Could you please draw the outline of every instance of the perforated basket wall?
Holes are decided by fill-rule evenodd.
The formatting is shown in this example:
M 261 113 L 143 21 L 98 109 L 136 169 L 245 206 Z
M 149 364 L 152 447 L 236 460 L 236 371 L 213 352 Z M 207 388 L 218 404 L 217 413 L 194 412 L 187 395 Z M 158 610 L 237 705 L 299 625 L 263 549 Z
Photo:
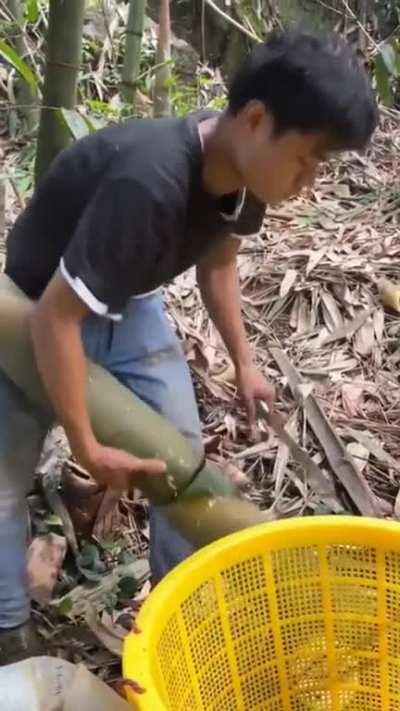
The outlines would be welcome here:
M 141 697 L 130 695 L 137 709 L 179 711 L 287 711 L 400 711 L 400 528 L 397 524 L 351 518 L 324 517 L 265 525 L 236 534 L 204 549 L 178 568 L 153 593 L 142 612 L 139 622 L 144 634 L 128 637 L 125 652 L 125 674 L 138 680 L 149 691 Z

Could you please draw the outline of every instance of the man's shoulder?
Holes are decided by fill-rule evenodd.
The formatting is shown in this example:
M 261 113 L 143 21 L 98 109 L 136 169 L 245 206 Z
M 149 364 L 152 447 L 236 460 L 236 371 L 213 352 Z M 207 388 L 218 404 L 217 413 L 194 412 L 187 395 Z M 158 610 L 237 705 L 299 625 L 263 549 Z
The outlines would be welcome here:
M 188 192 L 193 172 L 197 170 L 196 144 L 185 121 L 181 119 L 152 120 L 134 121 L 108 129 L 99 137 L 101 141 L 107 141 L 108 146 L 113 145 L 113 154 L 102 177 L 110 186 L 132 188 L 138 195 L 147 193 L 154 201 L 162 203 L 171 200 L 182 202 Z
M 180 156 L 191 153 L 190 136 L 185 119 L 135 119 L 108 126 L 80 139 L 58 156 L 51 168 L 52 172 L 66 169 L 70 172 L 71 167 L 75 167 L 81 174 L 89 177 L 91 173 L 104 174 L 114 169 L 120 165 L 130 169 L 132 176 L 144 169 L 170 163 L 172 168 Z

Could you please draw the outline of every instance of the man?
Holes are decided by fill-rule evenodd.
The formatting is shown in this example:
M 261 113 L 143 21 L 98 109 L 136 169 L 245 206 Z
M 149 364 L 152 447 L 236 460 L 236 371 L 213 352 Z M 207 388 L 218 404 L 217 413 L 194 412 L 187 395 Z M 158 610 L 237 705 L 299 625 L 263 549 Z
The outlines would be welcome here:
M 313 184 L 318 166 L 332 152 L 365 148 L 377 123 L 376 105 L 366 76 L 347 46 L 338 39 L 291 32 L 277 36 L 258 47 L 243 65 L 230 88 L 228 108 L 223 114 L 197 113 L 185 119 L 142 120 L 110 127 L 76 143 L 57 158 L 9 235 L 6 272 L 37 303 L 31 325 L 36 360 L 55 414 L 64 427 L 74 454 L 101 485 L 124 488 L 134 485 L 136 474 L 163 475 L 164 464 L 156 460 L 140 460 L 128 453 L 103 446 L 93 434 L 85 402 L 85 354 L 112 372 L 122 383 L 165 416 L 192 441 L 194 447 L 201 448 L 200 425 L 189 373 L 178 342 L 164 314 L 160 286 L 194 264 L 204 302 L 235 364 L 238 389 L 246 405 L 250 422 L 254 422 L 256 399 L 274 402 L 274 388 L 255 367 L 242 320 L 236 262 L 241 237 L 259 232 L 267 203 L 274 204 Z M 28 404 L 20 391 L 1 374 L 0 387 L 0 647 L 11 644 L 7 660 L 33 652 L 28 647 L 30 605 L 25 572 L 26 527 L 24 498 L 50 422 Z M 191 551 L 189 544 L 170 528 L 158 510 L 151 509 L 151 570 L 155 582 Z

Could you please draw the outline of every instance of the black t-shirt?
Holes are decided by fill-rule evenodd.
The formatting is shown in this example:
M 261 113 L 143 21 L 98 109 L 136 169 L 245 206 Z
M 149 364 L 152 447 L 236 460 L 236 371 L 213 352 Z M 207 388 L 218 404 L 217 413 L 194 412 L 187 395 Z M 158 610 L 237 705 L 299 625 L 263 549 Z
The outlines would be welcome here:
M 8 237 L 6 272 L 31 298 L 38 298 L 59 266 L 64 277 L 76 292 L 94 312 L 114 318 L 119 318 L 130 297 L 152 291 L 199 261 L 202 255 L 227 234 L 250 235 L 259 231 L 266 207 L 248 193 L 215 199 L 202 188 L 202 150 L 197 123 L 211 114 L 197 113 L 183 119 L 136 120 L 101 130 L 77 142 L 58 156 L 37 188 L 28 206 L 17 220 Z

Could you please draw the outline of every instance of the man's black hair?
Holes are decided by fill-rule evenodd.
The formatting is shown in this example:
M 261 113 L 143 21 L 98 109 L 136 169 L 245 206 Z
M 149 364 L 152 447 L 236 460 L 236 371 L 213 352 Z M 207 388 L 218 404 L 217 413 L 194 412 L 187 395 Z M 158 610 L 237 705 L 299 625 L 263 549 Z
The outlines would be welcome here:
M 366 146 L 378 122 L 377 106 L 367 74 L 347 43 L 336 35 L 320 35 L 302 32 L 286 32 L 272 35 L 265 43 L 259 45 L 247 58 L 234 79 L 229 92 L 229 111 L 236 115 L 250 100 L 259 99 L 271 113 L 274 119 L 276 134 L 289 130 L 295 130 L 307 133 L 325 132 L 334 149 L 341 150 L 360 150 Z

